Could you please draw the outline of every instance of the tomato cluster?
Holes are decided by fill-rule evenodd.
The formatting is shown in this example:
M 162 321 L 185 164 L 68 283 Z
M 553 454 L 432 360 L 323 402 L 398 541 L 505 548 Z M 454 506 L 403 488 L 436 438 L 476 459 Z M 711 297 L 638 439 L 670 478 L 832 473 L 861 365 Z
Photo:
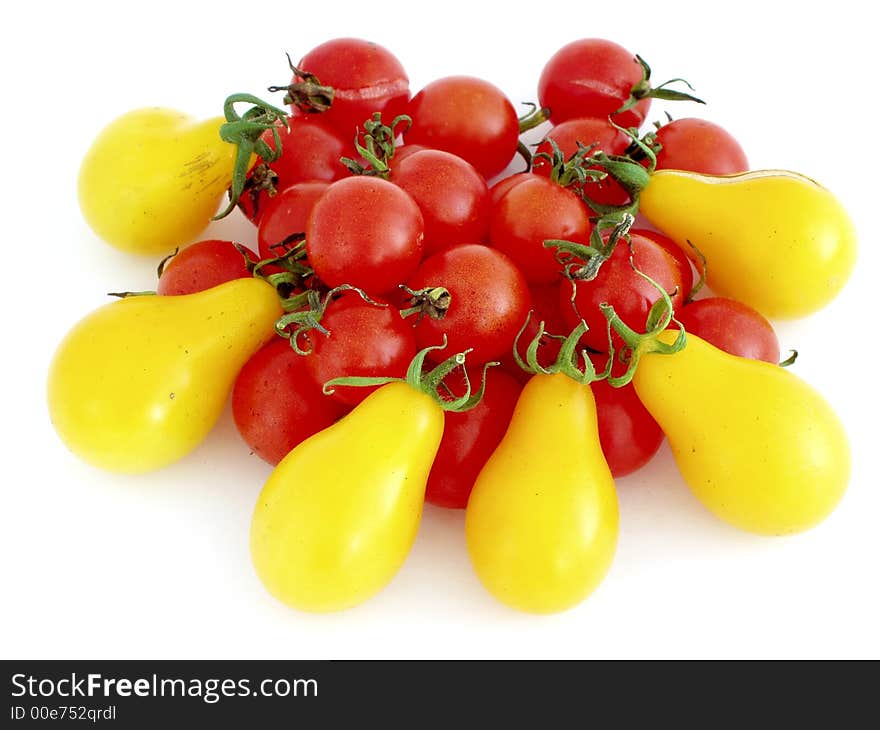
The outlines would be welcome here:
M 282 109 L 245 94 L 228 98 L 223 119 L 194 123 L 162 109 L 126 115 L 102 132 L 83 164 L 80 181 L 81 208 L 96 232 L 118 247 L 152 253 L 158 245 L 184 245 L 205 218 L 205 197 L 219 176 L 229 188 L 226 214 L 235 206 L 255 224 L 255 249 L 231 241 L 201 240 L 162 261 L 156 295 L 129 295 L 85 318 L 60 346 L 50 373 L 50 410 L 59 435 L 80 456 L 110 470 L 142 472 L 174 461 L 206 435 L 231 390 L 234 421 L 248 448 L 275 467 L 254 510 L 251 546 L 256 571 L 274 596 L 303 610 L 333 610 L 355 605 L 382 589 L 402 564 L 415 536 L 424 500 L 445 508 L 465 508 L 467 546 L 478 577 L 499 600 L 526 611 L 554 612 L 577 604 L 598 585 L 613 559 L 619 530 L 615 480 L 646 465 L 667 436 L 683 477 L 700 499 L 721 518 L 749 531 L 781 535 L 809 528 L 830 513 L 847 484 L 849 456 L 845 433 L 821 397 L 779 365 L 780 347 L 769 318 L 803 316 L 827 304 L 842 287 L 854 263 L 855 238 L 847 213 L 827 190 L 794 172 L 752 171 L 738 142 L 719 125 L 691 117 L 645 126 L 654 99 L 702 103 L 688 92 L 653 83 L 646 61 L 611 41 L 585 38 L 562 47 L 543 67 L 534 108 L 520 119 L 506 95 L 489 81 L 469 76 L 441 77 L 413 95 L 402 63 L 378 44 L 345 37 L 322 44 L 292 64 Z M 122 160 L 140 176 L 138 187 L 109 176 Z M 502 175 L 520 155 L 526 169 Z M 126 216 L 130 205 L 150 215 Z

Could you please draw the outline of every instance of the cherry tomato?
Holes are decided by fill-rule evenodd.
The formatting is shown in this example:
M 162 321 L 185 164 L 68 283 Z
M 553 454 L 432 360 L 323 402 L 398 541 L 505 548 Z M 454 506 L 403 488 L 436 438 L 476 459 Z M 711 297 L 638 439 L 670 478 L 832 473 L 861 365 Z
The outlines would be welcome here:
M 392 168 L 391 180 L 411 195 L 418 205 L 423 215 L 425 228 L 424 245 L 428 253 L 457 244 L 466 243 L 482 243 L 487 239 L 491 208 L 487 183 L 474 167 L 460 157 L 444 151 L 426 149 L 409 155 Z
M 323 394 L 308 372 L 306 358 L 294 352 L 287 340 L 276 337 L 256 353 L 244 366 L 236 379 L 232 394 L 232 407 L 233 417 L 240 434 L 252 451 L 268 463 L 275 465 L 295 446 L 312 435 L 330 426 L 347 411 L 337 400 Z
M 626 134 L 612 126 L 607 119 L 591 118 L 578 118 L 565 121 L 551 129 L 544 140 L 536 149 L 536 154 L 532 167 L 534 173 L 547 177 L 553 172 L 550 160 L 536 155 L 542 154 L 553 155 L 553 149 L 549 140 L 554 140 L 566 160 L 578 150 L 578 143 L 588 146 L 596 144 L 595 148 L 609 155 L 618 155 L 623 153 L 629 145 L 631 140 Z M 629 195 L 613 178 L 607 178 L 586 184 L 585 192 L 592 200 L 605 205 L 622 205 L 628 203 Z
M 545 66 L 541 74 L 538 87 L 539 104 L 550 109 L 550 117 L 554 124 L 581 117 L 607 118 L 612 115 L 615 123 L 625 128 L 641 126 L 650 108 L 651 98 L 641 99 L 635 106 L 619 114 L 615 114 L 629 99 L 633 90 L 643 80 L 643 69 L 636 56 L 614 42 L 593 38 L 578 40 L 568 44 L 555 53 Z
M 393 169 L 408 157 L 414 153 L 430 149 L 430 148 L 423 145 L 411 144 L 403 144 L 395 148 L 394 153 L 389 163 L 391 168 Z
M 472 487 L 481 469 L 500 442 L 510 422 L 513 411 L 522 386 L 515 378 L 497 368 L 490 368 L 486 374 L 486 388 L 483 398 L 477 406 L 462 413 L 446 412 L 443 436 L 428 479 L 425 500 L 441 507 L 462 509 L 466 507 Z
M 442 320 L 425 316 L 414 326 L 419 348 L 440 344 L 445 333 L 448 340 L 447 348 L 435 354 L 444 359 L 448 354 L 474 348 L 468 355 L 468 362 L 478 364 L 492 360 L 511 350 L 516 335 L 526 318 L 531 303 L 526 280 L 510 259 L 501 252 L 482 245 L 472 244 L 448 248 L 427 258 L 408 281 L 408 286 L 414 290 L 432 287 L 445 287 L 451 295 L 451 303 Z
M 490 225 L 490 244 L 510 257 L 531 283 L 550 283 L 559 279 L 561 267 L 557 260 L 555 251 L 544 247 L 543 242 L 548 239 L 561 239 L 583 243 L 587 242 L 591 226 L 587 208 L 575 194 L 546 178 L 536 176 L 513 186 L 500 200 L 494 209 Z
M 265 207 L 258 226 L 258 243 L 261 258 L 272 258 L 282 255 L 289 247 L 290 237 L 299 234 L 305 234 L 308 217 L 317 200 L 330 184 L 324 181 L 308 181 L 294 184 L 280 192 Z
M 681 307 L 683 300 L 683 285 L 676 260 L 652 239 L 637 233 L 630 233 L 631 247 L 623 240 L 619 241 L 611 256 L 601 267 L 595 280 L 576 282 L 575 311 L 571 301 L 572 291 L 570 281 L 563 281 L 559 288 L 561 311 L 571 331 L 583 317 L 589 329 L 583 338 L 586 345 L 602 353 L 608 351 L 607 322 L 598 306 L 602 303 L 611 304 L 624 323 L 637 331 L 643 331 L 651 307 L 660 296 L 656 288 L 634 271 L 630 262 L 631 255 L 636 267 L 660 285 L 671 296 L 675 310 Z
M 748 161 L 742 148 L 733 136 L 717 124 L 702 119 L 692 118 L 681 118 L 661 126 L 656 133 L 656 140 L 663 146 L 657 155 L 657 169 L 678 169 L 714 175 L 723 175 L 744 172 L 749 169 Z
M 354 137 L 355 131 L 377 111 L 388 121 L 405 112 L 410 96 L 408 77 L 399 60 L 387 49 L 375 43 L 355 38 L 339 38 L 325 42 L 308 52 L 297 65 L 298 70 L 315 75 L 322 86 L 333 87 L 334 93 L 330 107 L 320 115 L 322 121 L 335 129 L 346 139 Z M 294 76 L 294 83 L 304 79 Z
M 320 388 L 329 380 L 343 376 L 376 376 L 403 377 L 416 351 L 416 342 L 411 323 L 404 320 L 397 309 L 390 306 L 377 306 L 364 301 L 355 293 L 349 292 L 329 303 L 320 322 L 329 332 L 329 336 L 313 330 L 308 336 L 313 348 L 311 353 L 305 357 L 309 373 Z M 337 386 L 332 395 L 336 401 L 354 407 L 377 388 L 346 386 Z
M 780 351 L 778 339 L 770 322 L 754 309 L 738 301 L 722 297 L 709 297 L 691 302 L 676 312 L 676 317 L 684 326 L 687 332 L 692 333 L 725 352 L 742 357 L 777 364 L 780 359 Z
M 519 131 L 516 111 L 503 92 L 487 81 L 469 76 L 451 76 L 432 82 L 418 93 L 410 102 L 408 114 L 413 118 L 413 125 L 407 133 L 407 142 L 447 151 L 466 159 L 487 179 L 501 172 L 513 158 L 517 148 Z
M 192 244 L 171 258 L 164 266 L 155 291 L 160 295 L 184 295 L 206 290 L 231 280 L 242 278 L 249 278 L 253 275 L 248 269 L 243 255 L 231 241 L 219 240 L 206 240 Z M 248 251 L 248 258 L 253 262 L 257 261 L 257 255 Z
M 422 257 L 424 222 L 418 206 L 411 196 L 394 184 L 376 177 L 351 177 L 332 183 L 315 204 L 306 226 L 306 251 L 308 259 L 318 277 L 331 288 L 346 283 L 365 289 L 368 293 L 380 295 L 394 290 L 412 274 Z
M 530 172 L 519 172 L 501 179 L 491 186 L 489 190 L 491 204 L 493 208 L 497 205 L 501 198 L 511 189 L 515 186 L 524 181 L 537 176 Z
M 637 234 L 643 237 L 650 239 L 660 246 L 675 259 L 676 265 L 681 278 L 682 286 L 681 294 L 686 298 L 689 295 L 695 283 L 694 276 L 694 271 L 689 258 L 682 249 L 672 240 L 660 232 L 653 230 L 640 228 L 631 230 L 631 234 Z

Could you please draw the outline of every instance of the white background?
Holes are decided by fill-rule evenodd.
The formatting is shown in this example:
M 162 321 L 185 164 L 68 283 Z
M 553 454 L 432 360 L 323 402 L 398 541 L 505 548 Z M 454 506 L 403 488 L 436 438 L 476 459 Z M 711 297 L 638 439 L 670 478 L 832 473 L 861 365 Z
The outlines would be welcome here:
M 0 515 L 1 654 L 6 658 L 678 657 L 878 657 L 880 508 L 877 461 L 878 363 L 877 238 L 870 214 L 877 207 L 877 91 L 874 41 L 860 3 L 736 3 L 505 3 L 492 10 L 477 2 L 385 4 L 237 2 L 169 3 L 15 3 L 3 18 L 2 200 L 5 265 L 2 288 L 3 475 Z M 44 378 L 53 349 L 72 323 L 106 301 L 105 291 L 152 289 L 156 260 L 127 257 L 94 238 L 78 213 L 75 183 L 79 161 L 99 127 L 130 108 L 158 104 L 212 117 L 230 92 L 256 92 L 289 79 L 283 50 L 296 57 L 320 42 L 344 34 L 370 38 L 391 48 L 409 71 L 413 92 L 435 77 L 463 72 L 491 79 L 516 102 L 532 100 L 542 64 L 561 44 L 585 35 L 612 38 L 650 61 L 657 80 L 687 76 L 709 106 L 657 104 L 652 115 L 704 116 L 723 124 L 742 142 L 754 167 L 794 168 L 823 182 L 840 196 L 855 218 L 861 240 L 858 270 L 840 299 L 809 320 L 779 325 L 782 347 L 801 351 L 794 371 L 818 387 L 838 410 L 853 440 L 854 468 L 850 490 L 835 514 L 815 531 L 788 539 L 759 538 L 734 531 L 707 514 L 684 487 L 665 448 L 649 468 L 619 482 L 622 526 L 618 554 L 608 579 L 591 598 L 571 612 L 545 618 L 517 614 L 494 602 L 474 578 L 464 549 L 462 513 L 427 508 L 415 548 L 402 571 L 384 592 L 358 609 L 335 615 L 307 615 L 288 610 L 266 594 L 249 566 L 248 531 L 251 508 L 269 469 L 241 444 L 228 413 L 206 443 L 184 461 L 153 475 L 134 478 L 101 473 L 79 462 L 64 449 L 51 430 L 44 401 Z M 234 218 L 211 228 L 210 233 L 255 240 L 249 224 Z

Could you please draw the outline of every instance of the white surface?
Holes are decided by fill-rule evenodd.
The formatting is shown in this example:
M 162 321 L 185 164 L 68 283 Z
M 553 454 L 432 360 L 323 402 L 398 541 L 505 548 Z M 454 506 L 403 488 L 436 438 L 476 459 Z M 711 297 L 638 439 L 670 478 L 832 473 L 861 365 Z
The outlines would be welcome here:
M 444 2 L 388 18 L 377 5 L 354 9 L 341 2 L 318 2 L 309 12 L 291 1 L 250 3 L 243 14 L 230 3 L 28 3 L 5 12 L 1 49 L 4 80 L 2 201 L 7 269 L 2 281 L 4 470 L 0 515 L 1 655 L 7 658 L 671 657 L 880 657 L 878 579 L 880 501 L 877 474 L 877 235 L 869 212 L 876 210 L 877 110 L 873 39 L 860 4 L 763 3 L 755 10 L 706 3 L 596 4 L 558 2 L 543 6 L 504 4 L 504 18 L 478 3 Z M 862 238 L 858 270 L 840 299 L 811 319 L 778 327 L 783 348 L 800 349 L 796 372 L 819 388 L 840 413 L 853 440 L 854 468 L 850 491 L 832 518 L 811 533 L 788 539 L 765 539 L 739 533 L 711 518 L 685 489 L 666 449 L 649 467 L 619 483 L 622 517 L 619 553 L 607 580 L 588 601 L 566 614 L 540 618 L 512 613 L 485 594 L 470 569 L 463 541 L 462 514 L 428 508 L 410 560 L 386 591 L 357 610 L 316 617 L 287 610 L 267 595 L 251 570 L 246 542 L 251 508 L 269 469 L 240 443 L 228 413 L 207 442 L 183 462 L 153 475 L 132 479 L 101 473 L 79 462 L 63 448 L 50 427 L 44 402 L 44 378 L 53 348 L 74 321 L 106 301 L 105 291 L 152 288 L 155 260 L 126 257 L 93 237 L 78 213 L 74 183 L 80 158 L 101 125 L 130 108 L 151 105 L 176 107 L 204 117 L 218 112 L 228 92 L 255 91 L 288 79 L 284 49 L 295 57 L 325 39 L 345 34 L 371 38 L 391 48 L 407 67 L 414 91 L 435 77 L 463 72 L 491 79 L 516 102 L 532 100 L 542 64 L 561 44 L 583 36 L 608 36 L 650 60 L 657 80 L 687 76 L 709 106 L 655 104 L 653 119 L 666 107 L 676 116 L 699 115 L 718 121 L 742 141 L 754 166 L 802 170 L 834 190 L 851 210 Z M 253 240 L 253 230 L 239 218 L 215 226 L 210 232 Z

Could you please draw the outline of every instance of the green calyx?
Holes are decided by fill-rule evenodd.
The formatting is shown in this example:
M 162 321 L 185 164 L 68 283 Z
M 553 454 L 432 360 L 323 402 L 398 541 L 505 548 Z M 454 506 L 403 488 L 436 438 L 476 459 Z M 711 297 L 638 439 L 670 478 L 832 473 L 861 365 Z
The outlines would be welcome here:
M 452 302 L 452 295 L 445 287 L 435 286 L 414 290 L 405 285 L 400 285 L 400 288 L 410 295 L 410 306 L 400 311 L 401 317 L 406 318 L 413 315 L 417 315 L 414 325 L 419 323 L 425 316 L 437 320 L 443 319 L 446 315 Z
M 641 56 L 635 55 L 642 68 L 642 79 L 632 87 L 629 99 L 613 114 L 620 114 L 632 108 L 641 100 L 647 98 L 653 98 L 671 101 L 691 101 L 702 104 L 706 104 L 703 100 L 686 92 L 668 88 L 671 84 L 682 83 L 693 92 L 693 88 L 686 80 L 679 78 L 671 79 L 653 88 L 650 82 L 651 70 L 646 61 Z
M 586 348 L 577 349 L 580 341 L 588 328 L 583 320 L 564 338 L 546 333 L 544 321 L 539 322 L 538 331 L 526 348 L 525 359 L 519 353 L 519 342 L 532 316 L 531 310 L 514 341 L 513 356 L 518 366 L 527 373 L 548 375 L 561 373 L 582 384 L 588 384 L 606 378 L 610 371 L 610 362 L 608 370 L 598 375 Z M 545 336 L 557 338 L 562 340 L 559 352 L 554 362 L 546 366 L 541 364 L 537 358 L 541 342 Z
M 215 216 L 213 220 L 221 219 L 233 210 L 245 189 L 251 158 L 255 154 L 266 162 L 271 162 L 279 158 L 282 151 L 278 125 L 282 123 L 286 129 L 289 123 L 287 113 L 250 94 L 234 94 L 226 98 L 224 105 L 224 114 L 226 121 L 219 129 L 220 138 L 237 147 L 229 196 L 229 202 L 225 209 Z M 247 103 L 252 105 L 244 114 L 239 115 L 235 108 L 237 103 Z M 268 130 L 272 130 L 274 149 L 261 136 Z
M 306 263 L 304 234 L 292 234 L 274 246 L 287 248 L 281 255 L 264 259 L 254 262 L 250 257 L 250 251 L 239 244 L 233 244 L 244 258 L 247 269 L 254 277 L 262 279 L 274 287 L 278 293 L 281 300 L 281 305 L 285 312 L 292 312 L 300 309 L 308 304 L 308 292 L 313 290 L 316 283 L 313 270 Z M 266 272 L 269 267 L 276 270 Z
M 412 124 L 412 118 L 405 114 L 399 115 L 393 119 L 390 125 L 386 125 L 382 122 L 381 113 L 376 112 L 364 124 L 364 130 L 362 134 L 359 129 L 355 134 L 354 145 L 362 161 L 346 157 L 341 158 L 341 162 L 355 175 L 364 175 L 380 177 L 386 180 L 390 178 L 390 163 L 395 151 L 395 140 L 398 135 L 405 134 Z
M 294 79 L 289 85 L 271 86 L 267 89 L 273 93 L 281 91 L 285 92 L 283 103 L 296 107 L 306 113 L 323 113 L 331 107 L 335 96 L 335 88 L 323 85 L 316 75 L 297 68 L 293 63 L 289 53 L 286 53 L 289 67 L 294 75 Z
M 485 363 L 482 368 L 481 384 L 478 390 L 474 392 L 465 366 L 466 356 L 470 350 L 454 354 L 430 370 L 425 371 L 425 361 L 428 354 L 433 351 L 444 350 L 447 346 L 447 339 L 444 334 L 442 344 L 425 348 L 419 351 L 411 362 L 404 378 L 347 376 L 335 378 L 325 383 L 323 387 L 324 394 L 331 394 L 335 386 L 347 386 L 364 387 L 379 386 L 394 382 L 405 382 L 416 390 L 430 396 L 444 411 L 461 412 L 469 410 L 477 405 L 484 395 L 486 383 L 486 374 L 489 368 L 500 364 L 496 362 Z M 461 396 L 453 398 L 448 397 L 448 389 L 443 382 L 446 377 L 458 367 L 462 368 L 465 385 L 465 391 Z
M 598 219 L 595 223 L 590 235 L 590 244 L 586 244 L 558 239 L 548 239 L 543 242 L 544 248 L 555 248 L 557 261 L 563 266 L 563 274 L 572 284 L 572 302 L 575 298 L 575 281 L 589 281 L 595 279 L 602 264 L 610 258 L 620 240 L 629 241 L 629 231 L 635 220 L 634 215 L 628 212 L 618 214 L 609 214 Z

